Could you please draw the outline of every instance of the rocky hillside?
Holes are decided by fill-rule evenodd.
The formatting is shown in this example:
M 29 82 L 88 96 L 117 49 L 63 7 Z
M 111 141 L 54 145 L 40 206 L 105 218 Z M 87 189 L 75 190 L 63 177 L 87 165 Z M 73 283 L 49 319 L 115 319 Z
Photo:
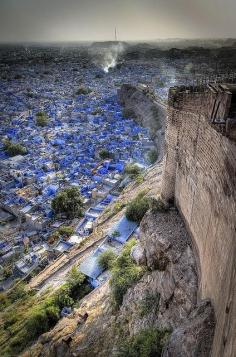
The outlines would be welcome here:
M 134 349 L 136 339 L 152 341 L 148 344 L 153 344 L 153 338 L 155 334 L 155 343 L 160 345 L 160 354 L 162 349 L 165 357 L 176 356 L 183 356 L 205 357 L 209 356 L 211 344 L 213 336 L 214 318 L 213 310 L 209 301 L 197 301 L 198 282 L 196 264 L 189 236 L 181 219 L 175 207 L 162 212 L 154 207 L 145 216 L 141 223 L 139 242 L 131 250 L 132 259 L 136 265 L 141 267 L 143 272 L 138 280 L 125 292 L 121 306 L 115 308 L 112 299 L 112 290 L 109 280 L 84 298 L 79 308 L 75 310 L 71 318 L 64 318 L 49 332 L 41 336 L 37 342 L 31 349 L 24 353 L 24 357 L 35 356 L 55 357 L 66 356 L 138 356 Z M 144 189 L 148 197 L 157 197 L 160 189 L 161 166 L 156 165 L 146 173 L 144 182 L 140 184 L 134 183 L 128 186 L 120 198 L 120 202 L 126 203 Z M 105 218 L 109 220 L 109 215 Z M 127 346 L 131 346 L 128 351 Z

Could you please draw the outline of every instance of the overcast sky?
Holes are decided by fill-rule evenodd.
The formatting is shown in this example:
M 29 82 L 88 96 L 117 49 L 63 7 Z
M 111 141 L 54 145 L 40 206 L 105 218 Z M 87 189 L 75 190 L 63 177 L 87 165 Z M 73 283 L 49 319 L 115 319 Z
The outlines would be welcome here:
M 23 41 L 67 41 L 114 40 L 114 28 L 117 27 L 118 40 L 151 40 L 161 38 L 213 38 L 236 37 L 236 0 L 0 0 L 0 41 L 8 42 Z

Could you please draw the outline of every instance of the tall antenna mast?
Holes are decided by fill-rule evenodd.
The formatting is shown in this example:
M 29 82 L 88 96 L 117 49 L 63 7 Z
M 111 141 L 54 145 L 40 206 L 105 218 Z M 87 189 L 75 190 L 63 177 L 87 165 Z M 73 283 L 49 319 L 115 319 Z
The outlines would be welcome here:
M 115 26 L 115 40 L 117 43 L 117 30 Z

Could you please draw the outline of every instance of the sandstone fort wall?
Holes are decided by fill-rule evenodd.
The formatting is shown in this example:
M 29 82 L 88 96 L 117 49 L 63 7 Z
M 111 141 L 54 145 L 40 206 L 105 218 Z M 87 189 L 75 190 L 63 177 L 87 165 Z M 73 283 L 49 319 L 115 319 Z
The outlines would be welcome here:
M 162 186 L 162 196 L 167 202 L 175 201 L 185 221 L 193 240 L 198 257 L 199 265 L 199 298 L 210 298 L 215 308 L 216 320 L 216 326 L 212 353 L 212 357 L 231 357 L 236 356 L 236 294 L 235 289 L 236 283 L 236 143 L 215 129 L 207 119 L 212 111 L 213 98 L 211 93 L 199 92 L 195 93 L 173 89 L 170 93 L 169 97 L 168 116 L 166 124 L 165 153 L 164 168 Z M 218 105 L 220 112 L 224 113 L 224 108 Z

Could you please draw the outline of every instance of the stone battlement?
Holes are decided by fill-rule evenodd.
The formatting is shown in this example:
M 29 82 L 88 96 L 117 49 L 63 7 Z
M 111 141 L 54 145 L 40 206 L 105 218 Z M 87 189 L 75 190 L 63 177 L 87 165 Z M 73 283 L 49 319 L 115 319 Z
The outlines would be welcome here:
M 236 84 L 228 83 L 220 84 L 210 83 L 206 86 L 188 86 L 174 87 L 170 88 L 168 102 L 168 106 L 177 110 L 188 111 L 192 113 L 196 113 L 196 107 L 198 112 L 205 116 L 209 123 L 217 131 L 231 139 L 236 141 Z

